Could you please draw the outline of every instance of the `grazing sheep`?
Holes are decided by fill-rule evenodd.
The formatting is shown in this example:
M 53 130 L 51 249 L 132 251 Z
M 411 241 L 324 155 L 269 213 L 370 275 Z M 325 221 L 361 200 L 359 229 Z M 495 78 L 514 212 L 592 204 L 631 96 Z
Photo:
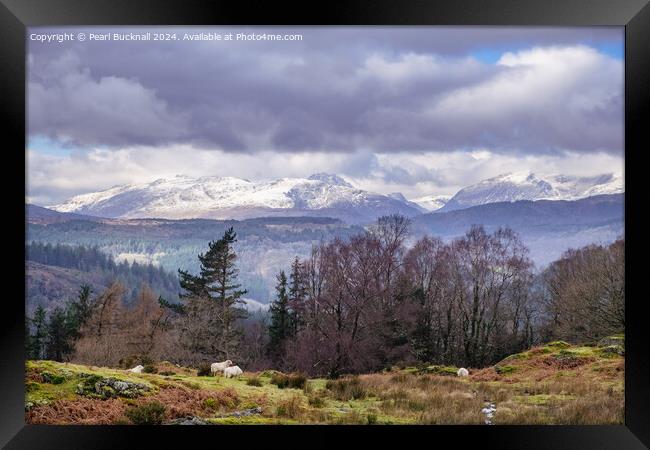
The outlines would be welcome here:
M 219 363 L 215 363 L 211 364 L 211 373 L 214 374 L 218 372 L 221 372 L 228 367 L 232 366 L 232 364 L 233 364 L 231 360 L 227 360 Z
M 223 370 L 224 375 L 226 378 L 235 377 L 236 377 L 242 374 L 243 372 L 239 366 L 231 366 L 233 367 L 228 367 Z
M 467 377 L 469 374 L 468 370 L 464 368 L 459 368 L 457 372 L 457 376 L 460 377 Z
M 127 370 L 128 372 L 137 373 L 141 373 L 143 372 L 144 366 L 140 365 L 137 365 L 136 367 Z

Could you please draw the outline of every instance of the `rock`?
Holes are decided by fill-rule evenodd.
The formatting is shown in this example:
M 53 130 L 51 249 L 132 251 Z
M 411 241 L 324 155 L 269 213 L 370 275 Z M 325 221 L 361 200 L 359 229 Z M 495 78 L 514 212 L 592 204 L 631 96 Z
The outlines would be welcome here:
M 241 417 L 245 417 L 250 416 L 256 414 L 261 414 L 262 412 L 262 408 L 258 406 L 258 407 L 253 408 L 241 411 L 236 411 L 225 415 L 224 417 L 228 416 Z
M 186 417 L 178 418 L 173 420 L 168 423 L 170 425 L 208 425 L 210 423 L 199 417 L 193 416 L 188 416 Z
M 129 388 L 129 384 L 127 382 L 121 381 L 116 381 L 114 384 L 115 389 L 118 391 L 124 391 L 128 389 Z
M 600 352 L 606 354 L 614 354 L 619 355 L 624 357 L 625 353 L 624 347 L 617 345 L 611 345 L 600 348 Z
M 92 398 L 99 398 L 104 399 L 118 397 L 134 398 L 142 395 L 151 389 L 144 384 L 121 380 L 110 377 L 102 377 L 98 375 L 90 374 L 79 374 L 83 381 L 77 385 L 76 390 L 77 394 Z
M 608 347 L 615 346 L 620 347 L 624 349 L 625 345 L 625 341 L 623 336 L 608 336 L 610 337 L 606 337 L 599 340 L 597 345 L 600 347 Z

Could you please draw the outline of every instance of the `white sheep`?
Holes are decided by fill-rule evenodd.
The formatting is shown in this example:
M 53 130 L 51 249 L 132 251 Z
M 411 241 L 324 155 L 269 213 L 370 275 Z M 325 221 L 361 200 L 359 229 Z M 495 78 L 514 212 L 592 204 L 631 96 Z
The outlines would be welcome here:
M 224 375 L 226 378 L 235 377 L 236 377 L 242 374 L 243 372 L 239 366 L 231 366 L 233 367 L 228 367 L 223 370 Z
M 214 374 L 218 372 L 221 372 L 228 367 L 232 366 L 232 364 L 233 364 L 231 360 L 225 360 L 227 361 L 216 363 L 212 363 L 211 366 L 211 373 Z
M 136 367 L 127 370 L 128 372 L 137 373 L 141 373 L 143 372 L 144 366 L 140 365 L 137 365 Z
M 460 377 L 467 377 L 469 374 L 468 370 L 465 368 L 459 368 L 457 372 L 457 376 Z

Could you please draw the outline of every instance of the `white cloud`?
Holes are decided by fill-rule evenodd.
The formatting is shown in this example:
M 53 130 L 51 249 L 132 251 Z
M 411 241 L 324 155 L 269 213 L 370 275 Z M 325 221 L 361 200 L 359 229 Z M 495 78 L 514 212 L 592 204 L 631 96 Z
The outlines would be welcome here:
M 623 149 L 623 109 L 621 84 L 623 73 L 622 61 L 614 59 L 587 46 L 537 48 L 504 54 L 496 64 L 502 69 L 478 83 L 452 90 L 428 107 L 428 118 L 442 128 L 448 127 L 451 135 L 464 136 L 468 142 L 475 142 L 482 136 L 488 141 L 492 139 L 508 149 L 520 145 L 522 151 L 531 153 L 535 150 L 557 150 L 580 151 L 588 149 L 604 150 Z M 545 135 L 554 137 L 546 140 Z

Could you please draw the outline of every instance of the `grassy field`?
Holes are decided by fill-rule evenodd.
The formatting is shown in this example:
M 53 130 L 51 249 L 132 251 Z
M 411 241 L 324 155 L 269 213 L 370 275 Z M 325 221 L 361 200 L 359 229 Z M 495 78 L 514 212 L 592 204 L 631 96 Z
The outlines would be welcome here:
M 44 361 L 26 361 L 26 421 L 35 424 L 108 424 L 175 423 L 186 421 L 202 424 L 484 424 L 496 424 L 623 424 L 624 390 L 624 350 L 617 342 L 623 338 L 612 338 L 600 346 L 574 346 L 558 341 L 510 356 L 494 366 L 478 370 L 470 370 L 469 378 L 458 378 L 454 367 L 432 366 L 397 368 L 380 373 L 346 377 L 337 380 L 313 379 L 271 371 L 247 373 L 236 379 L 197 375 L 196 371 L 164 362 L 156 364 L 157 373 L 132 374 L 124 370 Z

